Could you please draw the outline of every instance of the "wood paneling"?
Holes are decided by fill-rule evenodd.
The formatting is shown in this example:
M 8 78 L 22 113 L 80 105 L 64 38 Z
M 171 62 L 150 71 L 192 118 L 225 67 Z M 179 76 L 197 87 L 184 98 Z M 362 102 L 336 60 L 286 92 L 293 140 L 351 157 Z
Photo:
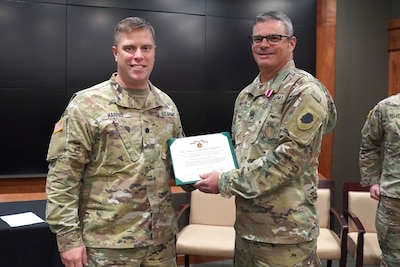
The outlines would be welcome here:
M 396 18 L 389 21 L 387 25 L 388 33 L 388 49 L 389 53 L 388 80 L 388 96 L 396 94 L 400 92 L 400 18 Z
M 336 59 L 336 0 L 317 0 L 317 32 L 316 77 L 327 87 L 333 98 L 335 94 Z M 332 160 L 333 138 L 333 132 L 323 138 L 321 153 L 319 159 L 319 172 L 325 177 L 330 178 L 332 173 Z
M 397 19 L 392 19 L 388 21 L 387 27 L 388 31 L 388 50 L 391 51 L 400 50 L 400 18 L 395 18 Z
M 20 178 L 0 179 L 0 202 L 22 201 L 27 200 L 37 200 L 46 199 L 45 190 L 45 186 L 46 180 L 43 176 L 43 178 Z

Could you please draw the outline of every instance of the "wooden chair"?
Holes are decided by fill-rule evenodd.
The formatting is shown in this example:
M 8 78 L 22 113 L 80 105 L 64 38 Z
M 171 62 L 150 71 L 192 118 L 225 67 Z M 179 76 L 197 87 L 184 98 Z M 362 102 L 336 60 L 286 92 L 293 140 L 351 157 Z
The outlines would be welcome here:
M 379 266 L 381 252 L 377 236 L 375 225 L 375 220 L 378 201 L 375 200 L 370 197 L 369 187 L 362 187 L 359 182 L 343 182 L 343 212 L 349 226 L 349 230 L 347 243 L 348 253 L 351 257 L 355 259 L 355 267 L 361 267 L 365 265 L 372 265 Z
M 320 234 L 317 241 L 317 253 L 320 259 L 327 261 L 327 266 L 331 267 L 333 260 L 339 260 L 339 267 L 345 267 L 347 258 L 347 238 L 348 226 L 342 213 L 338 209 L 334 208 L 334 198 L 335 192 L 333 180 L 320 179 L 317 191 L 318 195 L 317 202 L 317 209 L 319 217 Z M 333 222 L 339 222 L 340 227 L 337 231 Z
M 183 204 L 176 212 L 176 216 L 178 220 L 184 213 L 188 214 L 187 223 L 176 236 L 176 249 L 177 255 L 184 255 L 185 267 L 189 267 L 190 261 L 190 255 L 230 258 L 234 257 L 235 235 L 234 224 L 236 216 L 236 211 L 234 197 L 230 198 L 224 198 L 217 194 L 209 194 L 203 193 L 199 190 L 195 190 L 190 193 L 189 203 Z

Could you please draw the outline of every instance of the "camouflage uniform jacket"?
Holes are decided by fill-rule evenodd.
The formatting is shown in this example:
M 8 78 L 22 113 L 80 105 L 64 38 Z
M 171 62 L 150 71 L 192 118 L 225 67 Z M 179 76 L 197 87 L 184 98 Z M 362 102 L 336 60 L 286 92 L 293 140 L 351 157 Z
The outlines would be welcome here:
M 55 126 L 48 152 L 49 169 L 46 188 L 47 198 L 46 219 L 52 231 L 56 234 L 60 252 L 84 244 L 89 247 L 108 248 L 128 248 L 161 244 L 173 237 L 177 230 L 177 226 L 172 205 L 172 196 L 169 185 L 171 169 L 167 151 L 167 140 L 184 136 L 178 111 L 172 100 L 164 93 L 150 83 L 150 92 L 144 105 L 141 109 L 127 91 L 118 86 L 114 74 L 111 79 L 75 94 L 68 105 L 61 119 Z
M 261 84 L 259 76 L 249 85 L 241 91 L 236 100 L 232 128 L 232 138 L 234 142 L 238 163 L 240 168 L 220 175 L 219 182 L 219 188 L 222 196 L 236 195 L 236 221 L 235 225 L 236 233 L 242 238 L 258 242 L 288 244 L 299 243 L 315 239 L 319 235 L 318 218 L 315 205 L 317 196 L 318 170 L 318 160 L 323 135 L 332 130 L 336 122 L 336 109 L 329 93 L 325 87 L 311 75 L 295 67 L 294 61 L 290 60 L 270 81 Z
M 399 154 L 400 150 L 400 94 L 389 97 L 381 101 L 371 110 L 361 131 L 361 141 L 359 159 L 361 178 L 361 185 L 367 186 L 380 183 L 380 195 L 398 199 L 400 198 L 400 158 Z

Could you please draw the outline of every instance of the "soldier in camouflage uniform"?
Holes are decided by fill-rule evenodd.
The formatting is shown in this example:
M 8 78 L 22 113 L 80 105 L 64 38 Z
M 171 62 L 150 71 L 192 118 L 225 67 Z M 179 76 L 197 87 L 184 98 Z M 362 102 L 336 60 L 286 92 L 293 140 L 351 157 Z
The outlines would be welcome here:
M 362 137 L 361 141 L 359 159 L 362 186 L 370 186 L 370 196 L 374 199 L 379 200 L 375 221 L 380 247 L 382 251 L 381 258 L 381 266 L 386 266 L 397 267 L 400 263 L 400 166 L 400 93 L 380 101 L 369 113 L 361 132 Z
M 232 131 L 232 137 L 238 162 L 240 168 L 224 173 L 215 172 L 201 175 L 202 180 L 193 185 L 204 192 L 219 193 L 224 197 L 236 196 L 236 220 L 235 224 L 236 236 L 234 263 L 236 267 L 322 266 L 316 252 L 316 244 L 319 231 L 318 216 L 316 206 L 318 179 L 318 160 L 323 136 L 332 130 L 336 122 L 336 109 L 328 91 L 318 80 L 308 73 L 295 67 L 292 54 L 296 44 L 296 39 L 293 35 L 293 27 L 289 18 L 281 12 L 267 12 L 256 17 L 253 27 L 253 33 L 250 37 L 253 56 L 261 72 L 253 82 L 241 91 L 235 103 Z
M 183 137 L 183 133 L 179 113 L 172 99 L 148 81 L 155 62 L 155 39 L 153 27 L 145 19 L 129 17 L 121 21 L 115 28 L 115 43 L 112 49 L 117 65 L 117 72 L 113 74 L 109 80 L 77 93 L 72 98 L 59 122 L 55 125 L 48 152 L 49 169 L 46 188 L 47 196 L 46 219 L 51 229 L 56 235 L 62 261 L 66 267 L 95 266 L 128 266 L 132 267 L 147 266 L 167 267 L 176 266 L 175 243 L 174 237 L 177 231 L 177 224 L 175 220 L 169 181 L 171 174 L 170 160 L 167 156 L 167 139 Z

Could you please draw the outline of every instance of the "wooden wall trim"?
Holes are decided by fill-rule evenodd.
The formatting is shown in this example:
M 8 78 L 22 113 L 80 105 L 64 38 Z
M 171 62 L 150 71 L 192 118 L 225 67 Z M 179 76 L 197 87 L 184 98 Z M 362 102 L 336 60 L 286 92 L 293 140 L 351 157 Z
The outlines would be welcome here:
M 400 18 L 396 18 L 388 21 L 387 25 L 388 35 L 388 50 L 391 51 L 400 50 Z
M 316 62 L 316 77 L 323 82 L 333 97 L 335 96 L 336 61 L 336 15 L 337 9 L 336 4 L 336 0 L 317 0 L 317 29 Z M 325 177 L 330 178 L 332 173 L 332 161 L 333 139 L 333 132 L 323 138 L 321 152 L 319 159 L 319 172 Z
M 29 200 L 41 200 L 46 199 L 45 188 L 46 180 L 45 176 L 41 178 L 8 178 L 0 179 L 0 202 L 24 201 Z
M 388 35 L 388 50 L 389 54 L 388 67 L 388 96 L 394 95 L 400 92 L 400 18 L 396 18 L 388 21 L 387 25 Z

